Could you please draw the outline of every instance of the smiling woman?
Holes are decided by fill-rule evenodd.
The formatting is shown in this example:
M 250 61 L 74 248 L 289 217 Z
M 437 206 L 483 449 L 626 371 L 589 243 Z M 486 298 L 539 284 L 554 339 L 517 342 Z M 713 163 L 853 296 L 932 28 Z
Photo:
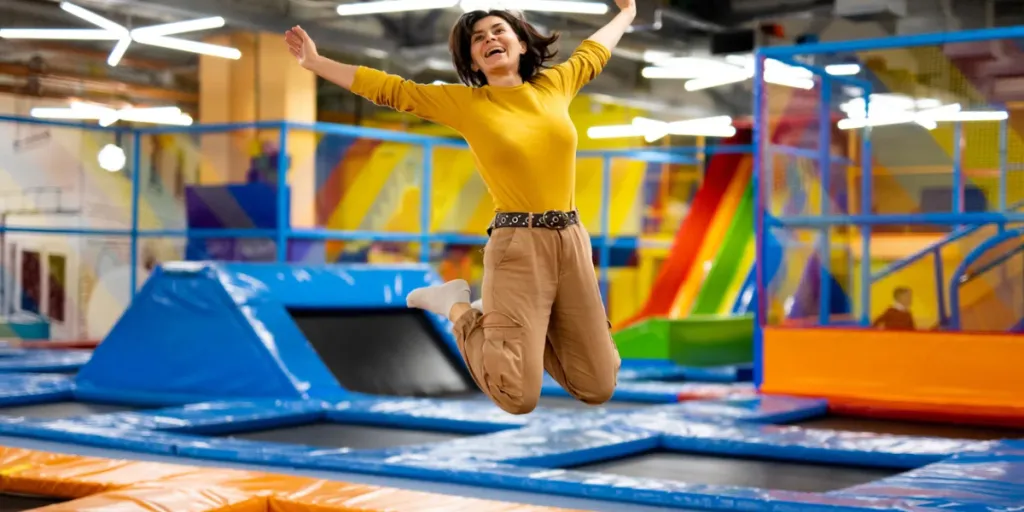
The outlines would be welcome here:
M 545 369 L 573 397 L 588 405 L 599 405 L 611 399 L 621 361 L 610 335 L 609 324 L 595 275 L 591 239 L 579 220 L 575 202 L 577 131 L 569 115 L 569 105 L 580 90 L 599 75 L 636 13 L 635 0 L 615 0 L 622 12 L 578 47 L 566 61 L 549 67 L 557 34 L 543 36 L 520 16 L 506 11 L 472 11 L 463 15 L 452 30 L 449 49 L 464 85 L 421 85 L 375 69 L 346 65 L 321 57 L 307 34 L 297 26 L 285 36 L 291 52 L 305 68 L 373 102 L 454 128 L 467 140 L 497 209 L 485 248 L 482 304 L 472 306 L 468 282 L 457 279 L 439 286 L 418 289 L 408 294 L 408 305 L 448 317 L 453 323 L 456 340 L 473 380 L 499 407 L 513 414 L 527 414 L 537 406 Z
M 510 80 L 515 85 L 531 80 L 558 52 L 553 47 L 559 38 L 557 33 L 547 36 L 542 35 L 533 26 L 507 11 L 494 10 L 490 11 L 473 11 L 461 17 L 451 32 L 449 46 L 453 62 L 461 80 L 468 85 L 479 87 L 491 83 L 488 77 L 495 80 L 495 84 Z

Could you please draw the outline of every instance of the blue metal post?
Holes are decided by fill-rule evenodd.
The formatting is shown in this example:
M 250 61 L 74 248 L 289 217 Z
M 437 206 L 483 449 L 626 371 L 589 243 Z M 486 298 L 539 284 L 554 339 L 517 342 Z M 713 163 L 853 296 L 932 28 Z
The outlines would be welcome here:
M 766 137 L 763 71 L 764 65 L 764 58 L 758 49 L 754 63 L 752 147 L 753 157 L 752 182 L 755 203 L 754 220 L 755 247 L 756 251 L 755 268 L 754 327 L 753 354 L 754 363 L 753 382 L 759 390 L 764 380 L 764 343 L 763 328 L 766 322 L 767 285 L 764 265 L 767 230 L 765 219 L 767 211 L 764 199 L 765 180 L 763 175 L 766 146 L 763 141 Z
M 283 263 L 287 261 L 288 247 L 290 236 L 290 196 L 288 187 L 287 174 L 288 169 L 287 160 L 288 124 L 282 121 L 279 125 L 277 184 L 277 208 L 276 231 L 276 262 Z
M 827 74 L 822 74 L 820 78 L 821 91 L 819 101 L 819 130 L 818 139 L 819 149 L 817 157 L 820 176 L 820 194 L 821 208 L 820 215 L 828 215 L 832 213 L 830 208 L 831 154 L 831 82 Z M 819 235 L 819 261 L 820 279 L 819 324 L 828 325 L 830 321 L 831 307 L 831 226 L 823 226 Z
M 421 262 L 426 263 L 430 261 L 431 248 L 430 243 L 430 238 L 432 215 L 432 187 L 433 165 L 433 144 L 425 144 L 423 148 L 423 157 L 424 161 L 421 188 L 420 234 L 421 245 L 420 258 Z
M 937 297 L 938 319 L 939 317 L 940 327 L 946 325 L 947 321 L 945 294 L 946 296 L 946 288 L 944 282 L 944 276 L 941 253 L 941 249 L 937 247 L 932 250 L 934 259 L 934 272 L 938 290 Z
M 1007 198 L 1008 176 L 1008 119 L 1000 120 L 999 131 L 999 176 L 998 193 L 999 211 L 1004 213 L 1008 210 Z
M 141 153 L 141 134 L 134 132 L 133 137 L 131 175 L 132 183 L 131 194 L 130 263 L 130 293 L 129 297 L 133 298 L 138 288 L 138 277 L 136 272 L 138 257 L 138 243 L 140 198 L 141 182 Z
M 964 213 L 964 187 L 962 138 L 963 138 L 962 124 L 959 122 L 953 122 L 953 163 L 952 174 L 953 202 L 953 213 L 958 214 Z
M 871 243 L 872 229 L 870 224 L 862 224 L 860 229 L 861 237 L 861 257 L 860 280 L 861 286 L 860 293 L 861 313 L 860 324 L 864 327 L 870 326 L 871 304 Z M 862 178 L 861 183 L 861 215 L 871 215 L 873 200 L 872 159 L 871 125 L 862 129 L 861 153 L 860 158 Z M 865 118 L 869 112 L 871 91 L 867 88 L 864 92 L 865 104 Z
M 612 242 L 610 221 L 611 214 L 610 210 L 612 166 L 612 157 L 606 154 L 603 158 L 601 200 L 601 226 L 602 234 L 600 252 L 600 285 L 606 311 L 609 307 L 609 270 Z

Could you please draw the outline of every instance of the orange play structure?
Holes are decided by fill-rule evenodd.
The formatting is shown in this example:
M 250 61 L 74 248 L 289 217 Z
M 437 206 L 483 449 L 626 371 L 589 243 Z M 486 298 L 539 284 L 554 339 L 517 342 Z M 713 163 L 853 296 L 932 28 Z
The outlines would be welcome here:
M 187 512 L 361 512 L 392 511 L 500 512 L 557 512 L 566 510 L 371 486 L 318 479 L 230 469 L 206 468 L 172 464 L 88 457 L 4 447 L 0 445 L 0 506 L 5 494 L 39 496 L 73 500 L 37 509 L 46 512 L 82 511 L 127 512 L 160 511 Z
M 1024 380 L 1018 377 L 1021 363 L 1024 359 L 1024 340 L 1020 335 L 925 331 L 918 332 L 829 328 L 786 328 L 765 326 L 763 330 L 764 362 L 761 392 L 811 397 L 828 397 L 830 409 L 838 412 L 896 419 L 942 421 L 1024 427 Z

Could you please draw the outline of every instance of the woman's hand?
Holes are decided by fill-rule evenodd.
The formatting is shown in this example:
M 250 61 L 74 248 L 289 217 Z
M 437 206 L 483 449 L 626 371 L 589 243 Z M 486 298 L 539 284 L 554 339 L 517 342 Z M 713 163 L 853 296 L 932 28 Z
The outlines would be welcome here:
M 620 8 L 621 11 L 636 15 L 636 0 L 615 0 L 616 5 Z
M 290 53 L 295 57 L 303 68 L 310 69 L 320 57 L 315 44 L 306 32 L 298 25 L 287 31 L 285 35 L 285 40 L 289 48 Z M 620 2 L 625 0 L 616 0 Z

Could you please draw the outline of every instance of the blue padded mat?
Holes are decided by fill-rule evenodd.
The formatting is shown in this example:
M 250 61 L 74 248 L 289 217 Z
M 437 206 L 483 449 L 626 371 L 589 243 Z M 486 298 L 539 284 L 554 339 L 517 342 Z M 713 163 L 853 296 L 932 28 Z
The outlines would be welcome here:
M 676 365 L 671 362 L 656 362 L 632 361 L 628 360 L 624 362 L 619 374 L 619 381 L 683 381 L 728 383 L 752 380 L 753 366 L 749 364 L 743 365 L 732 365 L 712 367 L 689 367 Z
M 73 379 L 69 376 L 64 375 L 0 373 L 0 407 L 57 402 L 71 398 L 74 385 Z
M 746 394 L 750 391 L 751 385 L 744 383 L 733 385 L 692 382 L 629 381 L 619 381 L 611 401 L 622 401 L 658 404 L 680 402 L 680 396 L 698 393 L 707 393 L 717 389 L 723 394 L 729 394 L 730 390 L 734 390 L 738 394 Z M 542 386 L 542 395 L 546 396 L 563 397 L 571 396 L 555 381 L 545 374 L 545 380 Z
M 119 412 L 79 418 L 80 423 L 100 427 L 128 428 L 212 435 L 264 428 L 271 428 L 312 422 L 323 418 L 327 405 L 317 401 L 296 401 L 265 400 L 257 401 L 210 402 L 146 411 Z
M 39 350 L 25 351 L 19 354 L 13 354 L 6 357 L 0 357 L 0 373 L 22 373 L 31 372 L 35 373 L 56 372 L 69 372 L 79 370 L 92 358 L 92 350 Z
M 1000 507 L 1004 510 L 1020 510 L 1024 503 L 1024 443 L 1017 441 L 1005 441 L 994 444 L 989 451 L 966 452 L 903 474 L 833 493 L 838 496 L 854 495 L 899 498 L 930 499 L 941 499 L 962 502 L 975 502 L 984 503 L 991 507 Z
M 778 396 L 756 396 L 718 400 L 695 400 L 653 407 L 634 413 L 634 416 L 646 416 L 653 415 L 661 418 L 704 419 L 719 421 L 738 421 L 773 424 L 786 423 L 808 419 L 826 414 L 828 409 L 827 400 L 812 399 Z
M 451 400 L 387 398 L 369 400 L 357 400 L 340 402 L 327 407 L 326 418 L 337 422 L 403 426 L 420 429 L 442 429 L 446 431 L 473 434 L 489 433 L 521 427 L 532 421 L 538 421 L 547 416 L 538 410 L 538 416 L 523 415 L 517 416 L 506 413 L 486 399 L 476 400 Z

